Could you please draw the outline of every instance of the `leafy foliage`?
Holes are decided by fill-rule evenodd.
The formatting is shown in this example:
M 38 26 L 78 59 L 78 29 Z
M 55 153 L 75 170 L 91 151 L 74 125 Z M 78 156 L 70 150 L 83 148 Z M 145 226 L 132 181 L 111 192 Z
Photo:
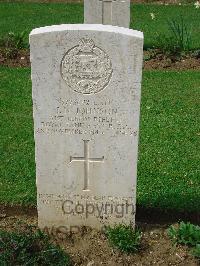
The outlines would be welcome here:
M 60 266 L 67 265 L 71 265 L 70 262 L 69 256 L 59 247 L 54 246 L 49 240 L 48 236 L 47 236 L 38 229 L 35 233 L 31 227 L 28 227 L 25 232 L 10 232 L 0 231 L 0 259 L 1 265 L 16 265 L 16 266 L 20 265 L 33 266 L 31 265 L 38 266 L 46 266 L 55 265 Z
M 192 250 L 192 255 L 199 259 L 200 259 L 200 244 L 195 245 L 197 246 Z
M 196 50 L 192 53 L 192 55 L 193 57 L 197 59 L 200 59 L 200 49 Z
M 134 253 L 135 252 L 139 249 L 141 237 L 141 234 L 139 230 L 135 230 L 135 232 L 131 226 L 122 225 L 118 225 L 114 227 L 107 227 L 106 232 L 107 238 L 108 236 L 109 241 L 113 246 L 118 248 L 119 249 L 124 252 L 130 253 Z
M 156 45 L 162 52 L 168 56 L 175 56 L 180 57 L 183 53 L 187 53 L 190 51 L 191 47 L 192 40 L 191 39 L 191 31 L 187 25 L 184 21 L 182 15 L 179 19 L 175 19 L 167 20 L 169 34 L 159 34 L 157 40 L 157 45 Z
M 4 47 L 8 47 L 8 48 L 10 47 L 18 49 L 26 48 L 29 46 L 26 43 L 25 39 L 26 33 L 24 30 L 23 32 L 19 33 L 10 32 L 4 36 L 5 37 L 0 38 L 0 46 Z
M 191 47 L 191 31 L 184 21 L 182 15 L 179 19 L 179 20 L 172 19 L 171 22 L 169 19 L 168 22 L 169 28 L 175 40 L 175 42 L 178 48 L 182 51 L 189 51 Z
M 187 223 L 181 222 L 178 228 L 176 228 L 173 226 L 170 227 L 168 231 L 168 234 L 171 239 L 176 243 L 192 246 L 200 245 L 200 227 L 198 226 L 196 226 L 190 223 Z
M 4 36 L 5 37 L 0 38 L 0 47 L 4 49 L 0 49 L 2 50 L 5 57 L 8 58 L 12 59 L 17 57 L 19 49 L 28 48 L 28 45 L 27 45 L 25 40 L 26 36 L 26 32 L 24 31 L 20 33 L 16 33 L 10 32 Z

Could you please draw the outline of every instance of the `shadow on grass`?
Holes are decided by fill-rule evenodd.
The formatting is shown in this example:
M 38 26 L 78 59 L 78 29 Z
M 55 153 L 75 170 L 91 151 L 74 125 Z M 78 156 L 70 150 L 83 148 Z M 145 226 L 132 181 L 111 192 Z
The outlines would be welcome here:
M 161 201 L 162 203 L 162 207 L 157 207 L 149 206 L 146 204 L 142 206 L 141 204 L 137 204 L 136 213 L 136 222 L 165 225 L 182 221 L 189 222 L 196 224 L 200 224 L 200 210 L 198 209 L 194 211 L 192 211 L 189 209 L 180 209 L 178 210 L 174 208 L 170 208 L 169 203 L 170 199 L 172 199 L 177 196 L 175 193 L 172 195 L 167 195 L 168 197 L 164 199 L 162 194 L 159 194 L 161 195 L 157 197 L 157 202 L 154 202 L 154 206 L 159 206 Z M 179 196 L 179 201 L 191 201 L 189 200 L 195 201 L 200 203 L 200 194 L 196 194 L 195 196 L 194 194 L 192 200 L 189 195 L 183 196 L 184 195 Z M 166 203 L 166 207 L 163 207 L 165 205 Z

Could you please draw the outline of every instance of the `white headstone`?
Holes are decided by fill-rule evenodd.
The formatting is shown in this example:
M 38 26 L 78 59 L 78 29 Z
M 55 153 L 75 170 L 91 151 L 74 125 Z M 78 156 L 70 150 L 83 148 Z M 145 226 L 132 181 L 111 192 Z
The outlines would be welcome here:
M 100 24 L 118 26 L 129 28 L 130 24 L 130 0 L 84 0 L 84 23 L 87 24 Z
M 40 228 L 65 226 L 68 230 L 71 226 L 89 226 L 100 229 L 102 225 L 112 225 L 116 223 L 134 224 L 136 189 L 137 163 L 139 127 L 140 99 L 143 50 L 143 34 L 140 32 L 118 27 L 99 25 L 88 25 L 65 25 L 45 27 L 33 30 L 30 35 L 33 98 L 34 120 L 38 206 L 38 216 Z

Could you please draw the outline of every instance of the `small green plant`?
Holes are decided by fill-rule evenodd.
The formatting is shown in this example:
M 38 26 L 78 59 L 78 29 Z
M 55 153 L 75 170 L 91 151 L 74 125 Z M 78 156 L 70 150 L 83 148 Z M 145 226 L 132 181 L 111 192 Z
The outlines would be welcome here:
M 171 32 L 172 33 L 177 45 L 181 51 L 189 51 L 191 47 L 191 31 L 188 27 L 184 21 L 182 15 L 179 19 L 179 20 L 172 19 L 171 22 L 169 19 L 168 22 L 169 28 Z
M 198 50 L 193 51 L 192 56 L 197 59 L 200 59 L 200 49 L 196 49 Z
M 148 61 L 154 58 L 156 58 L 157 53 L 158 52 L 154 50 L 156 49 L 151 49 L 149 48 L 145 51 L 148 53 L 144 54 L 144 61 Z
M 0 38 L 0 45 L 1 47 L 10 48 L 14 48 L 18 49 L 27 48 L 28 46 L 25 40 L 26 32 L 24 31 L 20 33 L 18 33 L 10 32 L 4 36 L 5 37 Z
M 174 243 L 182 244 L 193 247 L 200 244 L 200 227 L 198 226 L 196 226 L 190 223 L 187 223 L 181 222 L 178 227 L 178 228 L 173 227 L 175 226 L 170 226 L 169 230 L 168 228 L 168 233 L 169 237 L 173 240 Z
M 161 34 L 157 36 L 157 48 L 158 48 L 167 56 L 173 56 L 180 57 L 180 56 L 189 52 L 191 48 L 191 31 L 184 21 L 183 17 L 181 17 L 178 19 L 167 20 L 169 34 Z
M 1 50 L 4 56 L 9 59 L 12 59 L 17 57 L 19 49 L 28 48 L 28 46 L 25 40 L 26 32 L 16 33 L 11 32 L 7 34 L 4 37 L 0 38 L 0 44 Z
M 195 245 L 197 246 L 192 250 L 192 255 L 200 260 L 200 244 Z
M 60 248 L 50 243 L 48 236 L 47 236 L 38 229 L 35 233 L 30 227 L 24 232 L 15 232 L 9 233 L 11 232 L 0 231 L 0 259 L 1 265 L 20 265 L 33 266 L 31 265 L 37 266 L 44 265 L 42 266 L 53 265 L 61 266 L 66 265 L 71 265 L 69 256 Z
M 131 253 L 138 251 L 140 244 L 141 238 L 141 234 L 139 230 L 132 230 L 134 229 L 130 226 L 122 225 L 117 225 L 114 227 L 107 227 L 105 232 L 111 245 L 118 248 L 119 249 L 124 252 Z

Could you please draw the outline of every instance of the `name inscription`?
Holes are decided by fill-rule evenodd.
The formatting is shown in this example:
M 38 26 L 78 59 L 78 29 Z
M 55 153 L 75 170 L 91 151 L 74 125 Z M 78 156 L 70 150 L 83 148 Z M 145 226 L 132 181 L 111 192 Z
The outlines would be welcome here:
M 50 119 L 45 120 L 41 121 L 41 125 L 36 129 L 36 133 L 54 134 L 77 135 L 103 135 L 108 132 L 114 135 L 137 136 L 137 131 L 132 127 L 128 121 L 125 121 L 124 116 L 126 116 L 130 111 L 120 106 L 116 106 L 112 100 L 108 99 L 103 101 L 97 102 L 89 99 L 83 100 L 78 99 L 74 100 L 70 99 L 64 100 L 60 98 L 61 99 L 57 99 L 58 106 L 55 109 L 55 115 L 51 116 Z

